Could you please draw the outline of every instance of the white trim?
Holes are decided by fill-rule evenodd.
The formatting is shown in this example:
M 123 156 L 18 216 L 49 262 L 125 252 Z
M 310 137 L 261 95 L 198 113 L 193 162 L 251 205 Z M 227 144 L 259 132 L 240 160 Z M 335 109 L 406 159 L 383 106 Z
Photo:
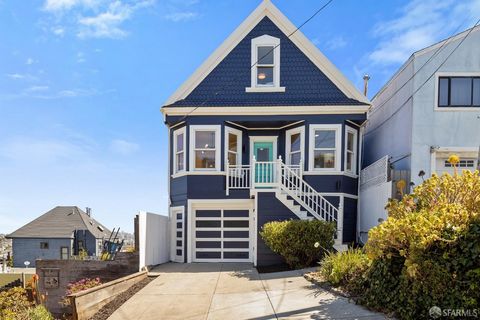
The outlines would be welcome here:
M 344 171 L 351 174 L 356 175 L 357 173 L 358 147 L 357 149 L 358 143 L 358 131 L 355 129 L 349 126 L 345 125 L 345 131 L 344 135 L 345 135 L 344 141 L 345 139 L 344 161 Z M 347 163 L 348 145 L 347 147 L 348 139 L 348 133 L 354 134 L 353 135 L 353 153 L 352 166 L 352 170 L 348 170 L 347 167 Z
M 249 128 L 231 121 L 225 121 L 225 122 L 239 127 L 246 130 L 279 130 L 287 128 L 301 123 L 305 122 L 305 120 L 300 120 L 293 123 L 279 127 L 273 128 L 275 127 L 267 128 L 268 127 L 260 128 Z
M 173 132 L 173 147 L 174 145 L 173 154 L 173 169 L 174 174 L 176 174 L 187 171 L 186 164 L 187 153 L 186 136 L 186 127 L 181 127 L 183 128 L 178 129 Z M 182 133 L 183 135 L 183 170 L 178 170 L 177 165 L 177 156 L 178 152 L 177 147 L 178 149 L 177 142 L 177 136 L 181 135 Z
M 176 125 L 169 126 L 169 129 L 173 130 L 175 128 L 179 126 L 181 126 L 181 125 L 186 123 L 186 121 L 181 121 L 181 122 L 174 124 Z
M 266 106 L 258 106 L 240 107 L 236 106 L 210 107 L 164 107 L 161 110 L 164 115 L 175 116 L 184 116 L 188 114 L 190 116 L 215 115 L 298 115 L 332 114 L 362 114 L 367 112 L 369 108 L 369 105 L 346 106 L 335 105 L 337 106 L 274 106 L 270 107 Z
M 194 200 L 190 199 L 187 201 L 188 213 L 188 220 L 189 240 L 187 244 L 187 263 L 196 262 L 245 262 L 245 259 L 195 259 L 194 254 L 194 244 L 196 239 L 194 223 L 195 223 L 194 211 L 200 209 L 225 210 L 234 209 L 245 210 L 249 211 L 249 228 L 228 228 L 229 231 L 239 230 L 244 231 L 248 230 L 250 234 L 248 239 L 249 243 L 249 262 L 254 262 L 256 258 L 254 255 L 254 248 L 255 244 L 253 243 L 254 237 L 252 237 L 253 228 L 254 224 L 253 213 L 255 206 L 254 200 L 250 199 L 206 199 Z M 222 226 L 221 228 L 212 228 L 213 231 L 222 230 Z M 225 251 L 236 251 L 233 249 L 229 249 Z M 202 228 L 202 230 L 208 231 L 207 228 Z M 214 251 L 217 249 L 209 249 L 209 251 Z M 246 241 L 247 237 L 243 240 Z
M 353 174 L 349 172 L 343 171 L 322 170 L 315 170 L 311 171 L 309 170 L 303 172 L 303 175 L 342 175 L 347 176 L 353 178 L 358 178 L 358 174 Z
M 445 112 L 453 112 L 458 111 L 463 112 L 467 111 L 468 112 L 480 112 L 480 107 L 438 107 L 439 82 L 439 78 L 442 77 L 480 77 L 480 71 L 476 72 L 438 72 L 435 74 L 434 81 L 435 81 L 434 86 L 435 90 L 434 91 L 434 111 Z
M 342 145 L 341 141 L 342 131 L 342 124 L 315 124 L 313 125 L 309 125 L 309 171 L 324 172 L 341 172 L 341 165 Z M 328 131 L 335 130 L 335 168 L 314 168 L 315 132 L 317 130 L 323 130 Z
M 169 105 L 188 96 L 210 73 L 238 44 L 264 17 L 268 17 L 284 34 L 291 35 L 289 39 L 348 97 L 370 105 L 370 101 L 363 95 L 358 90 L 320 51 L 317 47 L 310 42 L 296 26 L 292 23 L 275 7 L 271 1 L 263 1 L 241 24 L 215 51 L 193 74 L 187 81 L 183 83 L 167 101 L 165 104 Z
M 475 158 L 477 158 L 477 162 L 478 160 L 478 156 L 479 148 L 477 147 L 435 147 L 431 153 L 430 162 L 430 175 L 431 175 L 437 171 L 436 165 L 437 157 L 439 154 L 441 157 L 443 152 L 444 156 L 445 156 L 449 153 L 455 153 L 462 157 L 462 154 L 468 153 L 470 157 Z M 477 165 L 478 167 L 478 162 Z
M 233 164 L 234 165 L 241 165 L 242 163 L 242 138 L 243 134 L 242 131 L 231 127 L 225 126 L 224 149 L 224 163 L 226 167 L 228 160 L 229 147 L 229 143 L 228 134 L 232 134 L 237 136 L 237 149 L 236 153 L 237 157 L 237 163 Z
M 278 136 L 249 136 L 249 145 L 250 145 L 249 149 L 249 153 L 250 157 L 249 160 L 249 164 L 251 164 L 253 159 L 254 153 L 253 154 L 254 148 L 254 143 L 257 142 L 273 142 L 273 148 L 272 153 L 273 158 L 272 161 L 276 161 L 274 160 L 277 159 L 277 148 Z
M 251 66 L 254 66 L 251 69 L 251 87 L 246 88 L 246 92 L 279 92 L 280 88 L 280 39 L 273 37 L 269 35 L 263 35 L 256 38 L 251 39 Z M 264 85 L 258 84 L 258 67 L 269 67 L 273 68 L 273 85 Z M 258 60 L 262 57 L 258 57 L 258 47 L 273 47 L 273 64 L 269 65 L 261 64 Z M 283 92 L 286 90 L 283 88 Z
M 171 175 L 171 178 L 177 178 L 185 176 L 203 175 L 207 176 L 216 175 L 226 175 L 226 172 L 224 171 L 211 171 L 201 170 L 199 171 L 186 171 Z
M 302 164 L 304 163 L 305 155 L 305 126 L 301 126 L 286 131 L 285 134 L 285 157 L 284 161 L 287 165 L 291 165 L 290 161 L 291 145 L 291 136 L 295 134 L 300 134 L 300 163 Z
M 318 193 L 324 197 L 342 197 L 354 199 L 358 199 L 359 198 L 358 195 L 355 195 L 347 193 L 329 192 L 325 192 L 321 193 Z
M 283 87 L 270 87 L 264 86 L 266 87 L 246 87 L 245 90 L 248 93 L 268 93 L 281 92 L 285 92 L 287 88 Z
M 190 172 L 194 171 L 201 172 L 221 171 L 221 126 L 219 125 L 190 125 L 189 138 L 190 136 L 189 142 L 190 146 L 189 151 L 190 149 L 189 156 L 190 162 L 189 170 Z M 206 168 L 195 168 L 195 131 L 215 131 L 215 168 L 210 169 Z
M 170 247 L 170 259 L 171 261 L 183 263 L 184 262 L 185 252 L 185 210 L 184 206 L 170 207 L 170 221 L 171 225 L 170 232 L 171 230 L 170 239 L 171 242 Z M 178 221 L 177 222 L 176 216 L 178 213 L 182 213 L 182 228 L 178 229 L 176 226 Z M 176 242 L 179 238 L 176 235 L 177 230 L 182 232 L 182 239 L 181 237 L 182 244 L 181 248 L 176 246 Z M 177 248 L 182 250 L 182 256 L 178 256 L 176 253 Z

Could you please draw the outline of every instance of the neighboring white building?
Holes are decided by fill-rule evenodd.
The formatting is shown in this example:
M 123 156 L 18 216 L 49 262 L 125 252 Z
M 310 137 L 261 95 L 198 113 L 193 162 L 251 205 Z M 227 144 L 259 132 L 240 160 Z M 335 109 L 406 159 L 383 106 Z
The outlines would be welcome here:
M 480 26 L 461 33 L 417 52 L 412 55 L 386 85 L 375 95 L 365 128 L 364 141 L 363 168 L 371 167 L 362 176 L 371 178 L 375 175 L 382 176 L 382 172 L 372 173 L 380 165 L 370 166 L 386 156 L 390 159 L 386 170 L 407 172 L 406 183 L 413 182 L 416 186 L 423 181 L 418 172 L 425 171 L 425 179 L 433 173 L 441 174 L 445 172 L 452 173 L 453 169 L 447 161 L 448 157 L 454 153 L 460 156 L 459 170 L 467 169 L 473 170 L 477 167 L 480 141 Z M 384 201 L 380 201 L 375 211 L 360 204 L 361 209 L 359 223 L 360 235 L 365 235 L 372 223 L 378 224 L 378 219 L 385 218 Z M 364 190 L 360 194 L 360 203 L 368 204 L 374 201 L 366 195 L 371 193 L 372 183 L 361 182 Z M 389 188 L 383 179 L 384 187 Z M 390 172 L 383 175 L 388 177 Z
M 411 181 L 418 185 L 422 180 L 417 174 L 422 170 L 429 176 L 433 173 L 453 172 L 446 160 L 451 153 L 459 154 L 461 160 L 460 169 L 476 169 L 480 140 L 480 27 L 476 27 L 469 34 L 468 30 L 436 44 L 414 53 L 400 69 L 372 100 L 372 105 L 365 130 L 364 152 L 364 168 L 386 155 L 390 156 L 394 169 L 411 171 Z

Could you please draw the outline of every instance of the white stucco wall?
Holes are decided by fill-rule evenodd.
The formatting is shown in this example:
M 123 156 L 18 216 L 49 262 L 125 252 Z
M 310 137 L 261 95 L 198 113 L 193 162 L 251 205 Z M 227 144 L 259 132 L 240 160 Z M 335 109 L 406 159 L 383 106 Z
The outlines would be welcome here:
M 416 94 L 413 99 L 412 155 L 411 166 L 412 178 L 415 183 L 422 182 L 417 173 L 423 169 L 429 176 L 431 172 L 431 157 L 430 146 L 445 148 L 478 148 L 480 144 L 480 108 L 469 111 L 441 111 L 435 110 L 437 91 L 436 93 L 437 77 L 433 76 Z M 452 73 L 452 75 L 466 73 L 480 75 L 480 30 L 471 33 L 468 37 L 440 68 L 437 73 L 445 74 Z M 434 72 L 454 49 L 461 40 L 459 39 L 451 42 L 419 72 L 415 77 L 414 81 L 415 91 Z M 427 52 L 416 56 L 414 62 L 415 70 L 419 70 L 437 49 L 433 48 Z
M 139 212 L 139 270 L 146 266 L 152 266 L 168 262 L 170 259 L 170 237 L 169 218 L 166 216 L 145 212 Z
M 363 167 L 370 165 L 384 156 L 389 155 L 396 164 L 396 169 L 408 169 L 410 165 L 410 160 L 409 156 L 411 148 L 412 134 L 411 126 L 412 124 L 412 101 L 407 99 L 411 95 L 413 86 L 413 81 L 408 81 L 412 76 L 414 67 L 413 63 L 410 59 L 402 67 L 392 78 L 389 82 L 388 86 L 384 87 L 372 100 L 372 106 L 371 110 L 368 114 L 368 120 L 365 127 L 364 144 Z M 403 107 L 402 104 L 406 101 L 407 102 Z M 392 94 L 398 90 L 398 93 Z

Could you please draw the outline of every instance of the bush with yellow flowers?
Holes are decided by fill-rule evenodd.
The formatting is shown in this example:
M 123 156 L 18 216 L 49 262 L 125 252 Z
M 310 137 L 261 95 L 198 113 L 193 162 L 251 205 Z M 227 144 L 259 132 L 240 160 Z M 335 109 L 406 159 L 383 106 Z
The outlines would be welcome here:
M 338 262 L 345 264 L 340 271 L 340 284 L 354 295 L 359 297 L 359 302 L 374 309 L 393 314 L 399 319 L 429 319 L 429 308 L 436 306 L 445 309 L 477 310 L 480 303 L 480 173 L 465 171 L 461 174 L 433 176 L 414 189 L 413 193 L 405 196 L 400 200 L 392 200 L 387 204 L 388 219 L 370 231 L 365 251 L 368 262 L 364 260 L 364 253 L 359 251 L 329 257 L 333 266 Z M 328 264 L 323 264 L 320 271 L 328 272 Z M 345 280 L 351 281 L 346 285 Z

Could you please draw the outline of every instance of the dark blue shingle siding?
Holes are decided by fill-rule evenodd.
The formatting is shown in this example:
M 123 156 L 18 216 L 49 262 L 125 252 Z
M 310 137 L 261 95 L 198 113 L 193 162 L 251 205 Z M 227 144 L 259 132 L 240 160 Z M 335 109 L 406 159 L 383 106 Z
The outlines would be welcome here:
M 364 103 L 349 98 L 339 89 L 301 51 L 269 18 L 265 17 L 186 98 L 168 106 L 186 106 L 302 106 L 325 105 L 364 105 Z M 251 39 L 261 36 L 266 34 L 281 39 L 281 74 L 280 85 L 286 87 L 286 93 L 246 93 L 245 88 L 251 86 Z

